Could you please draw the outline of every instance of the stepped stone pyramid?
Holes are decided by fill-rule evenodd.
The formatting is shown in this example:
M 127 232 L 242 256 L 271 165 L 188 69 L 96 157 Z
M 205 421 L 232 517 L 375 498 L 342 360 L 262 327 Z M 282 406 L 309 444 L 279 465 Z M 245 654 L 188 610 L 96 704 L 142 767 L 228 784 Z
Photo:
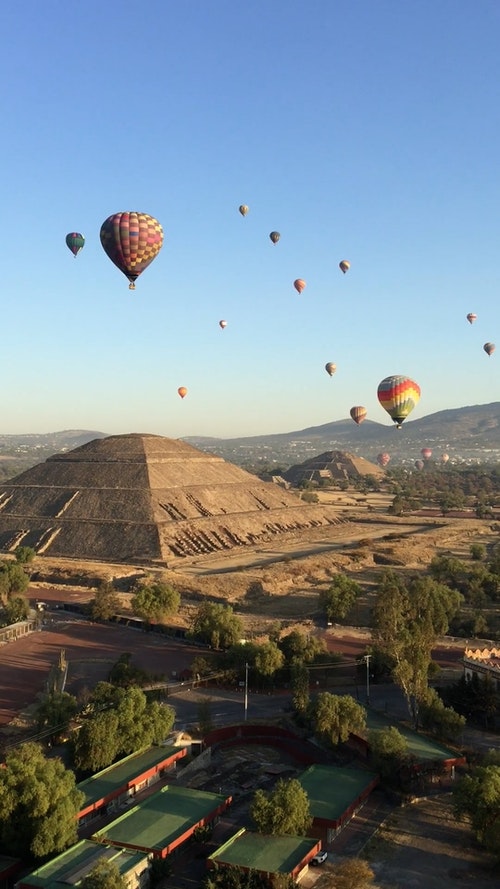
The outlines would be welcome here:
M 305 481 L 319 483 L 323 480 L 346 480 L 357 477 L 371 475 L 377 478 L 385 477 L 385 471 L 376 464 L 347 452 L 335 450 L 326 452 L 291 467 L 283 474 L 284 479 L 292 484 L 297 485 Z
M 304 503 L 294 494 L 258 478 L 215 455 L 205 453 L 182 441 L 149 434 L 128 434 L 97 439 L 66 453 L 55 455 L 0 486 L 0 552 L 12 552 L 20 545 L 32 547 L 39 555 L 68 559 L 165 565 L 204 554 L 227 551 L 272 541 L 276 536 L 339 523 L 340 519 L 331 507 Z

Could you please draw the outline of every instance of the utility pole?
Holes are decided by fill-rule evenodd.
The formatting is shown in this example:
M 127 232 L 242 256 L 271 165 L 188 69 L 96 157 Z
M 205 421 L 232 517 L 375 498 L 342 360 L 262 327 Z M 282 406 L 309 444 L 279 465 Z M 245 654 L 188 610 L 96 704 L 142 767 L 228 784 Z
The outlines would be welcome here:
M 245 677 L 244 700 L 244 720 L 247 721 L 248 699 L 248 664 L 246 661 L 245 666 Z
M 370 694 L 369 671 L 369 663 L 372 656 L 371 654 L 366 654 L 364 658 L 366 665 L 366 691 L 367 705 L 370 701 Z

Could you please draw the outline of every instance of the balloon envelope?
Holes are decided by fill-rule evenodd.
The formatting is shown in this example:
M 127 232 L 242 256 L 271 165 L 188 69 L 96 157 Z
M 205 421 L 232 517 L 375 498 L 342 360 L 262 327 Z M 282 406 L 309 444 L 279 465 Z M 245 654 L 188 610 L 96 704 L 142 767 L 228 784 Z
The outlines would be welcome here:
M 188 391 L 186 387 L 180 387 L 178 388 L 178 392 L 179 396 L 183 399 L 187 394 L 187 390 Z
M 445 464 L 449 461 L 449 456 L 447 453 L 443 453 L 440 458 L 442 463 Z
M 472 324 L 477 320 L 477 315 L 474 313 L 468 313 L 466 317 L 469 323 Z
M 331 376 L 336 372 L 336 364 L 332 362 L 329 362 L 325 365 L 325 369 L 327 373 Z
M 65 240 L 66 244 L 75 257 L 76 257 L 85 244 L 85 240 L 84 236 L 80 233 L 76 232 L 72 232 L 67 234 Z
M 339 264 L 339 267 L 344 274 L 350 269 L 350 262 L 346 260 L 342 260 Z
M 297 290 L 299 294 L 305 289 L 306 285 L 306 284 L 305 280 L 301 279 L 295 279 L 293 287 Z
M 489 357 L 490 356 L 492 355 L 496 348 L 494 343 L 489 342 L 484 344 L 483 348 Z
M 107 218 L 101 226 L 100 235 L 101 244 L 106 253 L 111 260 L 129 280 L 129 289 L 135 289 L 135 282 L 137 278 L 157 256 L 163 244 L 163 232 L 161 224 L 152 216 L 134 211 L 114 213 Z
M 383 467 L 384 467 L 388 464 L 390 460 L 390 456 L 388 453 L 384 452 L 379 454 L 378 454 L 377 458 L 376 458 L 379 465 Z
M 421 454 L 423 458 L 427 461 L 431 458 L 432 454 L 432 449 L 431 449 L 427 447 L 423 447 L 421 450 Z
M 280 233 L 276 231 L 272 231 L 269 236 L 273 244 L 276 244 L 280 239 Z
M 240 205 L 239 207 L 239 211 L 242 216 L 246 216 L 249 211 L 249 207 L 246 205 Z
M 421 392 L 419 385 L 409 378 L 401 375 L 392 375 L 382 380 L 377 389 L 377 396 L 380 403 L 395 423 L 398 429 L 414 408 L 419 401 Z
M 419 459 L 417 460 L 416 460 L 414 465 L 417 470 L 422 470 L 424 467 L 424 461 Z
M 367 415 L 367 411 L 365 407 L 361 406 L 355 406 L 350 409 L 350 415 L 354 422 L 359 425 L 363 422 Z
M 219 325 L 223 330 L 227 325 L 227 321 L 225 320 L 221 320 L 219 321 Z

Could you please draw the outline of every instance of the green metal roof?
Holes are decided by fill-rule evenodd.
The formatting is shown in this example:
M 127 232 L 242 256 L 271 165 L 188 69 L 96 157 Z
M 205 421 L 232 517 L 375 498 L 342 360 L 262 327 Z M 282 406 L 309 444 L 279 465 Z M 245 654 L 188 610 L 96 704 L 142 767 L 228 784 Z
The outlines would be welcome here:
M 456 752 L 438 743 L 426 736 L 413 731 L 403 725 L 396 723 L 380 713 L 367 709 L 366 727 L 368 731 L 373 730 L 379 730 L 392 726 L 396 728 L 408 743 L 409 752 L 420 762 L 429 761 L 441 761 L 445 760 L 456 759 L 458 755 Z
M 62 886 L 77 886 L 80 882 L 95 866 L 101 858 L 112 861 L 118 866 L 120 873 L 124 875 L 140 866 L 142 861 L 146 864 L 146 857 L 144 853 L 103 846 L 89 840 L 82 840 L 22 879 L 23 883 L 32 886 L 47 889 L 54 884 Z
M 290 873 L 297 867 L 318 843 L 318 840 L 310 837 L 282 836 L 278 837 L 263 835 L 246 831 L 242 829 L 211 855 L 210 860 L 233 866 L 250 868 L 268 873 Z
M 170 785 L 166 785 L 159 791 L 127 811 L 108 825 L 92 835 L 101 842 L 109 841 L 115 844 L 133 844 L 142 848 L 160 851 L 170 845 L 180 836 L 206 818 L 227 800 L 227 796 Z
M 363 793 L 377 776 L 376 774 L 362 769 L 314 764 L 299 775 L 297 779 L 309 797 L 311 815 L 315 818 L 319 818 L 331 821 L 338 821 L 351 804 Z
M 82 809 L 108 796 L 119 788 L 125 786 L 136 777 L 159 764 L 170 756 L 179 752 L 179 748 L 172 746 L 154 746 L 132 754 L 81 782 L 77 786 L 85 795 L 85 800 L 80 809 Z

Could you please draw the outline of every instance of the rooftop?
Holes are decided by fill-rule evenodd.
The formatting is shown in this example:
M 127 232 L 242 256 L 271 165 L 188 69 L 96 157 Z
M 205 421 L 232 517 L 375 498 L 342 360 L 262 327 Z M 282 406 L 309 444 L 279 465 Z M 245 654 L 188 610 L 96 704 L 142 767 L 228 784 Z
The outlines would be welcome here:
M 362 769 L 315 764 L 311 766 L 298 776 L 298 780 L 309 797 L 311 816 L 333 822 L 338 821 L 354 801 L 364 793 L 377 778 L 376 774 Z
M 212 861 L 238 867 L 245 867 L 268 873 L 283 873 L 287 874 L 294 870 L 318 844 L 318 840 L 310 837 L 302 837 L 284 836 L 278 837 L 262 835 L 242 829 L 232 837 L 208 858 Z
M 150 769 L 159 765 L 174 755 L 185 753 L 182 749 L 173 746 L 163 747 L 155 746 L 130 755 L 78 784 L 78 788 L 86 795 L 82 810 L 90 805 L 108 797 L 116 790 L 127 785 L 131 781 Z

